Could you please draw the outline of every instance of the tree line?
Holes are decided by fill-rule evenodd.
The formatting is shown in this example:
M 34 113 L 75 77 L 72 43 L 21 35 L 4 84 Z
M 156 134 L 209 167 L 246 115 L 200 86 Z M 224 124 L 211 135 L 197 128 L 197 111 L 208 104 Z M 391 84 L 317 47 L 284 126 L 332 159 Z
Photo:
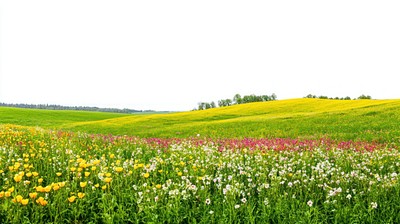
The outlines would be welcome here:
M 97 107 L 81 106 L 65 106 L 49 104 L 18 104 L 0 103 L 0 106 L 7 107 L 25 108 L 34 109 L 58 110 L 67 110 L 88 111 L 102 112 L 123 113 L 132 113 L 151 112 L 155 112 L 151 110 L 138 110 L 130 109 L 124 108 L 126 109 L 110 108 L 101 108 Z
M 341 100 L 352 100 L 349 96 L 343 97 L 336 97 L 332 98 L 334 97 L 322 96 L 318 96 L 310 94 L 309 94 L 303 98 L 311 98 L 324 99 Z M 352 99 L 354 100 L 361 99 L 372 99 L 372 97 L 371 96 L 362 94 L 362 95 L 357 98 Z
M 258 96 L 253 94 L 249 95 L 244 95 L 243 97 L 239 94 L 233 95 L 235 96 L 231 99 L 224 99 L 218 100 L 218 106 L 220 107 L 224 107 L 239 104 L 243 104 L 255 102 L 259 102 L 272 101 L 277 99 L 277 97 L 274 93 L 271 95 L 258 95 Z M 217 107 L 217 104 L 213 101 L 211 102 L 202 102 L 198 103 L 198 107 L 197 110 L 204 110 Z

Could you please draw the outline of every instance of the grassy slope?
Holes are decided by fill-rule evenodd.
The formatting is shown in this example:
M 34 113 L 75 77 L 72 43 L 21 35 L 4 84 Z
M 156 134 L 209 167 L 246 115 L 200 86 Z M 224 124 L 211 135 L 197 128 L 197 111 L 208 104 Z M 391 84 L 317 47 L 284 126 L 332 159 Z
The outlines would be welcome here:
M 38 126 L 46 128 L 58 128 L 62 125 L 78 122 L 86 121 L 90 121 L 101 120 L 120 117 L 125 115 L 113 113 L 92 112 L 78 111 L 67 111 L 51 110 L 29 109 L 25 109 L 4 107 L 0 107 L 0 123 L 7 124 L 11 124 L 27 126 Z
M 349 101 L 306 99 L 293 99 L 269 102 L 248 104 L 207 110 L 166 114 L 118 116 L 114 114 L 110 115 L 104 115 L 104 118 L 96 117 L 89 120 L 86 115 L 78 116 L 74 120 L 65 118 L 65 123 L 60 113 L 56 115 L 54 111 L 47 112 L 49 117 L 53 114 L 56 124 L 45 124 L 49 127 L 55 127 L 67 130 L 82 131 L 93 133 L 138 135 L 148 137 L 185 137 L 197 135 L 215 137 L 288 137 L 313 138 L 328 137 L 347 140 L 352 139 L 400 142 L 400 100 L 363 100 Z M 2 109 L 0 109 L 1 123 L 5 123 L 2 118 Z M 33 125 L 31 121 L 25 125 Z M 15 114 L 13 120 L 18 120 Z M 24 125 L 23 121 L 17 124 Z

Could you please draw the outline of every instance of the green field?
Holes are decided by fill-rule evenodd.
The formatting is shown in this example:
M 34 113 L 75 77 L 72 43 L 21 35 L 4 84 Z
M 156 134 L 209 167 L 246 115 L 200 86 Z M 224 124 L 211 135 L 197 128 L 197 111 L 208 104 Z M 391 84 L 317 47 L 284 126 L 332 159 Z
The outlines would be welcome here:
M 400 223 L 399 209 L 400 205 L 400 131 L 400 100 L 354 100 L 348 101 L 313 99 L 294 99 L 246 104 L 206 110 L 163 114 L 119 114 L 92 112 L 35 110 L 0 107 L 0 223 L 252 223 Z
M 253 103 L 199 111 L 181 112 L 165 114 L 139 115 L 133 115 L 92 112 L 62 111 L 54 111 L 8 108 L 0 108 L 0 123 L 7 124 L 15 124 L 25 126 L 37 126 L 45 128 L 119 135 L 130 135 L 142 137 L 190 137 L 199 134 L 205 137 L 219 138 L 268 137 L 281 137 L 314 139 L 323 137 L 346 140 L 359 140 L 389 142 L 400 142 L 400 100 L 354 100 L 348 101 L 317 99 L 292 99 L 257 103 Z

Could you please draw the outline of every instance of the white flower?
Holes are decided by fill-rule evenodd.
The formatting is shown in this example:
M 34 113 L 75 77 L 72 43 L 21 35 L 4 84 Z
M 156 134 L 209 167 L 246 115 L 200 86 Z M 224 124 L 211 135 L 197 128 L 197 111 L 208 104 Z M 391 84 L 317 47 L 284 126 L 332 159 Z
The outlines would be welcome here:
M 308 206 L 311 207 L 312 207 L 313 203 L 310 199 L 307 203 Z
M 288 184 L 288 187 L 292 187 L 293 185 L 292 181 L 291 183 L 290 181 Z
M 349 193 L 346 197 L 347 199 L 351 199 L 352 197 Z
M 372 209 L 376 209 L 378 206 L 377 202 L 371 202 L 371 207 Z
M 240 208 L 240 204 L 239 206 L 238 204 L 233 207 L 236 209 Z
M 213 215 L 211 214 L 214 214 L 214 211 L 210 210 L 209 213 L 209 214 Z
M 205 203 L 208 205 L 212 202 L 211 201 L 210 199 L 206 199 Z
M 242 203 L 246 203 L 247 201 L 247 199 L 245 198 L 243 198 L 241 199 Z

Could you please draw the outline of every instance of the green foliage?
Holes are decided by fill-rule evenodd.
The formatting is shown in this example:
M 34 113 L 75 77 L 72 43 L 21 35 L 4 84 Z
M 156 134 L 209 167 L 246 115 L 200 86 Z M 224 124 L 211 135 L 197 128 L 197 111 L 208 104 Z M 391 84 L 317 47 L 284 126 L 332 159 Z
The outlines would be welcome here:
M 360 151 L 319 145 L 310 150 L 294 148 L 283 150 L 250 150 L 246 148 L 237 148 L 221 151 L 218 146 L 206 140 L 198 139 L 203 144 L 198 144 L 192 139 L 164 146 L 160 144 L 151 144 L 142 139 L 136 138 L 42 130 L 37 128 L 19 128 L 0 125 L 0 223 L 399 223 L 400 192 L 398 159 L 400 152 L 397 148 L 383 147 L 373 151 Z M 28 200 L 24 205 L 17 197 Z
M 359 140 L 400 143 L 400 100 L 354 100 L 348 101 L 313 99 L 294 99 L 292 100 L 284 100 L 245 104 L 199 111 L 184 112 L 164 114 L 138 115 L 127 115 L 84 112 L 56 111 L 14 109 L 8 108 L 0 108 L 0 123 L 14 124 L 85 132 L 121 135 L 132 135 L 144 137 L 189 137 L 199 135 L 207 137 L 239 138 L 250 137 L 264 137 L 317 138 L 326 137 L 345 140 Z

